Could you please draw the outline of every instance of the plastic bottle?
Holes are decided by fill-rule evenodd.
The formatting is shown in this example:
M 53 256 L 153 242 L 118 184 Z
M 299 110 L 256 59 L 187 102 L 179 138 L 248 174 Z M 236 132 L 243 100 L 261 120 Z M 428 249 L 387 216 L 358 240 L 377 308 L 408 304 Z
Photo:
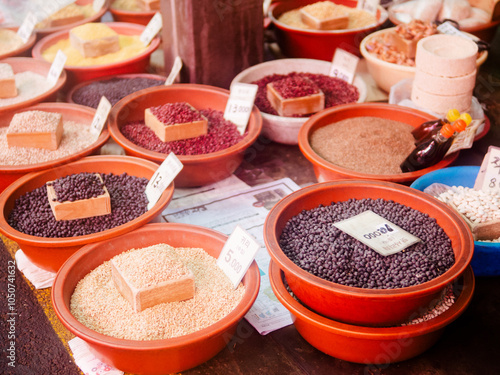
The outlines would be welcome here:
M 445 118 L 438 119 L 429 121 L 423 123 L 412 131 L 412 135 L 414 136 L 415 140 L 415 145 L 417 145 L 434 134 L 436 134 L 443 125 L 447 123 L 451 123 L 459 118 L 460 112 L 456 109 L 450 109 L 447 114 Z
M 446 154 L 452 144 L 455 133 L 463 131 L 467 125 L 463 119 L 458 119 L 451 124 L 447 123 L 442 126 L 438 133 L 433 136 L 428 140 L 419 144 L 410 154 L 400 166 L 403 173 L 404 172 L 410 172 L 423 169 L 431 166 L 441 161 Z

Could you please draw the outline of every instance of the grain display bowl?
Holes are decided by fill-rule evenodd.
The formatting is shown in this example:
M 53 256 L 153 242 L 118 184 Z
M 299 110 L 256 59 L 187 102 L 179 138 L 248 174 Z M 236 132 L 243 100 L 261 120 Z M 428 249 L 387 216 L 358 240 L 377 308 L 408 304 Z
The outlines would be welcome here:
M 367 327 L 342 323 L 325 317 L 309 309 L 291 296 L 284 284 L 284 275 L 276 263 L 271 262 L 269 275 L 272 288 L 279 301 L 290 311 L 295 327 L 301 336 L 313 346 L 319 350 L 333 357 L 351 362 L 367 364 L 382 365 L 403 361 L 414 357 L 428 350 L 442 335 L 446 327 L 455 320 L 465 311 L 471 300 L 475 286 L 474 275 L 470 267 L 466 269 L 461 279 L 454 284 L 454 289 L 460 293 L 451 307 L 440 315 L 428 321 L 412 325 L 387 327 Z
M 90 156 L 74 162 L 43 171 L 30 173 L 14 182 L 0 194 L 0 232 L 7 237 L 18 243 L 28 258 L 38 267 L 55 272 L 69 257 L 83 246 L 90 243 L 109 240 L 122 234 L 127 233 L 151 221 L 159 215 L 171 200 L 174 188 L 172 184 L 165 190 L 157 203 L 149 211 L 134 219 L 111 229 L 91 234 L 72 237 L 58 238 L 51 238 L 28 235 L 16 230 L 8 224 L 7 217 L 12 210 L 16 199 L 22 195 L 44 185 L 47 181 L 51 181 L 72 174 L 86 172 L 100 173 L 127 174 L 138 177 L 151 178 L 159 166 L 155 163 L 137 158 L 122 156 Z
M 118 102 L 113 108 L 110 114 L 109 120 L 111 135 L 116 142 L 125 149 L 126 154 L 161 163 L 166 158 L 167 154 L 149 150 L 139 146 L 128 140 L 122 133 L 120 129 L 126 122 L 144 120 L 144 112 L 146 108 L 162 105 L 167 103 L 186 102 L 190 104 L 198 110 L 210 108 L 224 112 L 229 95 L 229 91 L 224 89 L 205 85 L 193 84 L 173 84 L 175 85 L 152 87 L 130 95 Z M 262 129 L 262 118 L 258 110 L 254 105 L 247 128 L 248 133 L 239 143 L 223 150 L 211 153 L 198 155 L 177 155 L 184 167 L 175 179 L 176 186 L 181 187 L 201 186 L 218 181 L 230 176 L 238 167 L 242 161 L 246 150 L 255 142 Z
M 76 253 L 62 266 L 57 275 L 52 290 L 52 300 L 56 314 L 67 329 L 88 343 L 92 351 L 100 360 L 126 372 L 152 375 L 157 374 L 177 373 L 194 367 L 208 360 L 224 349 L 236 330 L 238 323 L 253 304 L 257 296 L 260 282 L 259 269 L 254 261 L 242 281 L 246 289 L 242 299 L 235 309 L 226 316 L 211 326 L 190 334 L 169 339 L 145 341 L 118 339 L 98 333 L 88 328 L 75 319 L 69 309 L 70 298 L 78 282 L 93 269 L 118 254 L 131 248 L 140 248 L 159 243 L 167 243 L 174 247 L 197 247 L 202 248 L 211 255 L 217 258 L 228 236 L 207 228 L 186 224 L 163 223 L 161 224 L 149 224 L 141 228 L 108 241 L 104 241 L 88 245 Z
M 135 23 L 140 24 L 146 26 L 157 11 L 136 11 L 121 9 L 113 7 L 113 2 L 116 0 L 111 0 L 111 3 L 109 7 L 109 11 L 112 17 L 115 22 L 124 22 Z
M 451 164 L 458 156 L 458 151 L 449 155 L 433 166 L 423 169 L 415 171 L 396 174 L 389 174 L 383 175 L 363 173 L 341 167 L 326 160 L 317 154 L 310 145 L 310 138 L 312 133 L 316 130 L 327 125 L 346 119 L 351 118 L 368 116 L 394 120 L 409 124 L 414 127 L 418 127 L 422 123 L 435 118 L 431 115 L 417 110 L 405 107 L 394 105 L 378 103 L 363 103 L 359 104 L 351 104 L 343 105 L 324 110 L 310 117 L 308 121 L 302 126 L 299 132 L 299 147 L 306 158 L 313 164 L 314 172 L 319 182 L 329 181 L 341 179 L 356 179 L 379 180 L 409 184 L 417 178 L 433 170 L 443 168 Z
M 8 52 L 1 53 L 0 55 L 0 59 L 8 58 L 9 57 L 27 57 L 31 56 L 31 50 L 34 45 L 36 41 L 36 34 L 37 33 L 33 32 L 26 42 L 17 48 Z M 17 32 L 19 28 L 17 27 L 10 27 L 5 29 L 11 30 L 15 32 Z
M 403 322 L 423 306 L 428 306 L 430 302 L 438 297 L 446 285 L 458 279 L 469 265 L 473 252 L 473 242 L 472 235 L 466 223 L 452 209 L 423 193 L 411 188 L 392 183 L 380 181 L 349 181 L 345 180 L 316 184 L 299 190 L 287 196 L 273 207 L 267 217 L 264 227 L 264 237 L 266 245 L 272 259 L 284 273 L 290 287 L 296 297 L 312 310 L 337 321 L 351 324 L 369 326 L 389 326 Z M 281 249 L 279 239 L 287 222 L 302 211 L 315 208 L 322 204 L 327 206 L 334 202 L 342 202 L 352 199 L 363 199 L 365 198 L 391 200 L 426 214 L 435 219 L 451 240 L 456 262 L 446 271 L 438 277 L 417 285 L 392 289 L 372 289 L 353 287 L 331 282 L 316 276 L 295 264 Z

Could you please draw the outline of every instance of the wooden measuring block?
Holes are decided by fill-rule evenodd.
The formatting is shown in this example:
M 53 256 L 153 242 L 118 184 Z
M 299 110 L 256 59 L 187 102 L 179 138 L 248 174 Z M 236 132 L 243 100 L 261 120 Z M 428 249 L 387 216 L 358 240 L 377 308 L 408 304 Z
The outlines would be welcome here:
M 394 31 L 391 31 L 386 34 L 386 40 L 387 44 L 395 47 L 397 51 L 402 52 L 409 58 L 415 59 L 417 44 L 421 38 L 406 39 L 400 34 Z
M 492 240 L 500 238 L 500 220 L 493 220 L 481 223 L 474 223 L 464 214 L 460 213 L 457 206 L 451 202 L 447 202 L 446 204 L 453 208 L 463 219 L 469 226 L 473 235 L 474 240 Z
M 315 113 L 324 109 L 325 101 L 324 94 L 321 90 L 317 93 L 311 95 L 289 98 L 284 98 L 275 87 L 274 82 L 267 84 L 267 98 L 272 106 L 278 113 L 281 116 L 287 117 L 295 115 L 301 115 Z
M 137 4 L 142 11 L 155 11 L 160 10 L 160 0 L 137 0 Z
M 52 180 L 47 183 L 47 195 L 49 203 L 55 218 L 57 221 L 62 220 L 71 220 L 106 215 L 111 213 L 111 205 L 109 192 L 103 185 L 104 193 L 97 197 L 95 197 L 73 201 L 67 201 L 61 202 L 57 201 L 56 192 L 51 184 Z M 102 181 L 102 177 L 98 174 L 95 175 Z
M 7 98 L 16 97 L 18 93 L 15 81 L 15 76 L 12 68 L 9 64 L 5 63 L 0 63 L 0 98 Z
M 163 142 L 167 142 L 192 138 L 207 134 L 208 128 L 208 122 L 206 118 L 200 114 L 198 112 L 194 107 L 188 105 L 190 110 L 199 115 L 197 118 L 202 118 L 199 120 L 195 120 L 188 122 L 168 124 L 162 122 L 148 107 L 145 111 L 145 125 L 151 129 Z M 170 106 L 170 103 L 165 105 L 166 106 Z
M 137 259 L 134 256 L 132 259 L 120 258 L 128 253 L 121 254 L 111 260 L 111 264 L 112 278 L 117 289 L 122 295 L 131 305 L 134 311 L 138 312 L 161 303 L 173 302 L 186 300 L 192 298 L 195 292 L 194 274 L 186 267 L 173 250 L 162 257 L 152 259 L 148 256 Z M 151 274 L 151 270 L 157 270 L 161 269 L 154 278 L 154 282 L 146 280 L 136 281 L 131 281 L 139 274 Z M 161 267 L 161 261 L 167 262 L 168 267 Z M 140 251 L 149 249 L 155 246 L 161 246 L 165 244 L 160 244 L 145 249 L 133 250 Z M 168 270 L 172 270 L 172 274 L 169 274 Z
M 83 20 L 85 17 L 85 15 L 80 7 L 76 4 L 72 3 L 61 9 L 49 17 L 48 20 L 50 24 L 50 27 L 57 27 L 66 25 L 74 23 Z
M 29 147 L 53 150 L 57 150 L 64 131 L 62 118 L 62 114 L 34 110 L 36 111 L 28 111 L 15 114 L 12 118 L 6 135 L 8 146 Z
M 313 29 L 322 30 L 333 30 L 344 29 L 348 27 L 349 21 L 349 15 L 344 12 L 332 12 L 331 15 L 324 16 L 322 17 L 319 13 L 308 10 L 308 6 L 300 9 L 300 14 L 302 22 Z
M 86 23 L 86 24 L 75 27 L 70 30 L 69 37 L 72 47 L 78 50 L 83 57 L 96 57 L 119 51 L 120 50 L 119 37 L 117 33 L 107 25 L 99 23 Z

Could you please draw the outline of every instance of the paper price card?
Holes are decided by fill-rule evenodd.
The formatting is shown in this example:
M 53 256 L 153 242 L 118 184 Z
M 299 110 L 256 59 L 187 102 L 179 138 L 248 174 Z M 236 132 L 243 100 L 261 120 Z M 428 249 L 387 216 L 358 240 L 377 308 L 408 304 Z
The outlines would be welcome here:
M 102 8 L 105 2 L 105 0 L 94 0 L 92 5 L 93 7 L 94 12 L 99 12 Z
M 95 135 L 96 138 L 98 138 L 102 131 L 107 119 L 112 106 L 105 96 L 102 96 L 92 122 L 91 125 L 91 133 Z
M 67 56 L 60 50 L 58 50 L 56 54 L 55 58 L 51 66 L 47 76 L 47 80 L 50 85 L 50 86 L 54 86 L 59 78 L 64 68 L 65 62 L 66 64 Z
M 367 211 L 342 221 L 333 224 L 334 226 L 353 237 L 384 256 L 390 255 L 399 252 L 413 244 L 419 242 L 420 239 L 382 217 L 370 210 Z
M 357 8 L 365 10 L 371 13 L 371 14 L 375 14 L 377 13 L 377 9 L 380 3 L 380 0 L 358 0 L 357 4 Z
M 182 68 L 183 64 L 181 59 L 178 55 L 174 61 L 174 63 L 170 73 L 165 82 L 165 85 L 168 86 L 173 84 L 176 78 L 180 72 Z
M 217 264 L 221 270 L 222 269 L 232 282 L 235 289 L 236 289 L 255 257 L 261 245 L 248 233 L 241 226 L 236 226 L 226 242 L 217 260 Z
M 224 115 L 224 119 L 233 122 L 237 127 L 240 134 L 244 134 L 246 128 L 251 114 L 258 88 L 258 86 L 254 84 L 240 83 L 234 83 L 231 87 L 230 92 L 230 96 L 226 105 Z
M 470 40 L 474 40 L 472 38 L 466 34 L 460 31 L 455 27 L 454 28 L 453 24 L 448 21 L 441 24 L 437 27 L 437 29 L 440 33 L 450 35 L 455 35 L 463 37 Z
M 17 32 L 17 35 L 22 39 L 24 43 L 27 43 L 33 32 L 35 26 L 37 22 L 37 18 L 36 17 L 32 12 L 28 12 L 28 13 L 22 23 Z
M 345 81 L 350 84 L 353 82 L 359 59 L 358 57 L 342 49 L 337 48 L 334 55 L 329 75 L 332 77 L 336 77 L 341 79 Z
M 477 177 L 475 182 L 474 189 L 478 190 L 489 191 L 495 191 L 500 193 L 500 148 L 492 146 L 490 146 L 481 166 L 480 171 Z
M 160 13 L 156 11 L 156 13 L 152 18 L 140 36 L 140 41 L 146 46 L 150 45 L 149 44 L 162 28 L 162 18 Z
M 478 134 L 478 130 L 484 123 L 484 119 L 480 120 L 472 120 L 470 124 L 466 128 L 465 130 L 461 132 L 456 135 L 450 148 L 447 152 L 445 156 L 462 149 L 467 149 L 472 147 L 476 134 Z
M 170 184 L 182 169 L 183 165 L 174 153 L 170 153 L 153 175 L 146 187 L 145 191 L 148 201 L 148 210 L 152 208 L 156 203 L 159 199 L 164 191 Z

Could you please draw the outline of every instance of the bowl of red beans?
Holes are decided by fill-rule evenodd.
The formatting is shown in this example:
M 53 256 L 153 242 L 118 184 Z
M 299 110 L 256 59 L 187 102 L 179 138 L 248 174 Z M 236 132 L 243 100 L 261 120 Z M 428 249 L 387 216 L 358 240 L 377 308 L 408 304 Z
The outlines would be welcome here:
M 471 231 L 463 219 L 447 206 L 428 195 L 411 188 L 389 182 L 360 180 L 343 180 L 312 185 L 290 194 L 275 205 L 267 216 L 264 228 L 264 239 L 271 258 L 283 272 L 293 294 L 310 309 L 317 313 L 340 322 L 362 326 L 389 326 L 402 323 L 440 296 L 446 286 L 458 279 L 469 265 L 472 257 L 474 245 Z
M 229 96 L 228 90 L 205 85 L 193 84 L 175 84 L 170 86 L 152 87 L 130 95 L 119 101 L 113 108 L 109 117 L 109 127 L 111 135 L 116 142 L 125 149 L 127 155 L 137 156 L 161 164 L 170 153 L 174 153 L 184 166 L 174 180 L 177 187 L 190 187 L 206 185 L 229 177 L 240 165 L 248 148 L 255 142 L 262 129 L 262 119 L 255 105 L 251 112 L 248 124 L 242 135 L 234 123 L 224 119 L 224 112 Z M 174 107 L 179 108 L 179 112 L 172 112 L 173 118 L 186 116 L 186 111 L 181 109 L 188 105 L 207 120 L 207 133 L 192 137 L 164 142 L 152 129 L 146 125 L 145 113 L 148 108 L 159 118 L 163 118 Z
M 0 194 L 0 232 L 10 239 L 18 243 L 29 260 L 40 268 L 56 272 L 69 257 L 84 245 L 113 238 L 136 229 L 156 218 L 164 209 L 171 200 L 174 188 L 172 184 L 166 188 L 157 202 L 149 209 L 145 189 L 150 179 L 158 168 L 157 164 L 147 160 L 125 156 L 89 156 L 74 162 L 42 171 L 29 173 L 11 184 Z M 57 203 L 63 203 L 86 200 L 86 205 L 95 205 L 92 200 L 97 198 L 90 187 L 94 184 L 89 179 L 89 175 L 96 177 L 96 173 L 101 179 L 100 189 L 105 188 L 109 197 L 109 211 L 103 213 L 93 208 L 90 216 L 73 219 L 69 216 L 56 216 L 56 211 L 51 208 L 51 199 L 48 194 L 49 186 L 53 186 Z M 68 210 L 67 206 L 62 206 L 62 210 Z
M 252 83 L 258 85 L 258 91 L 256 97 L 255 104 L 262 114 L 263 124 L 262 134 L 273 141 L 280 143 L 294 145 L 298 144 L 298 137 L 299 129 L 312 114 L 292 116 L 280 116 L 267 98 L 267 85 L 274 82 L 299 77 L 309 80 L 323 92 L 325 97 L 324 108 L 330 108 L 341 104 L 365 102 L 367 94 L 367 87 L 362 78 L 355 75 L 352 85 L 338 78 L 330 76 L 331 63 L 326 61 L 301 58 L 293 58 L 291 59 L 282 59 L 265 62 L 246 69 L 237 75 L 232 82 Z

